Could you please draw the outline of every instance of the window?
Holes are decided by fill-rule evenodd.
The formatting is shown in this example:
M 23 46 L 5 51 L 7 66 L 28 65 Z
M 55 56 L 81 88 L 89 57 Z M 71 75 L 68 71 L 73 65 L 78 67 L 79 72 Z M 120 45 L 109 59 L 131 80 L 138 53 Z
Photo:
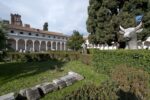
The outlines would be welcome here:
M 23 34 L 23 32 L 20 32 L 20 34 Z
M 14 31 L 12 30 L 9 32 L 14 33 Z
M 28 35 L 33 35 L 30 33 L 28 33 Z
M 47 36 L 50 38 L 51 38 L 51 36 Z
M 39 36 L 39 34 L 36 34 L 36 36 Z
M 45 35 L 41 35 L 44 37 L 45 37 Z
M 54 38 L 56 38 L 55 35 Z

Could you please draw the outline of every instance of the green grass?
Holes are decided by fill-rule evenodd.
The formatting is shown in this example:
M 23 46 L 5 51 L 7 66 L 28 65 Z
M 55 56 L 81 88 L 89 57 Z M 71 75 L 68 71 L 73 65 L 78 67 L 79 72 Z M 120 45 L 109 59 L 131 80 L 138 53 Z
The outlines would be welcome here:
M 84 76 L 85 78 L 85 79 L 61 90 L 56 91 L 48 94 L 43 98 L 42 98 L 43 100 L 56 99 L 58 100 L 59 99 L 68 93 L 69 93 L 82 86 L 85 84 L 93 83 L 97 85 L 108 78 L 106 75 L 100 74 L 95 72 L 93 68 L 93 67 L 85 65 L 78 61 L 72 61 L 67 63 L 56 61 L 49 61 L 47 62 L 41 62 L 23 63 L 16 63 L 0 64 L 0 95 L 4 95 L 4 94 L 26 88 L 31 87 L 44 82 L 49 82 L 66 74 L 67 74 L 68 71 L 74 71 Z M 56 65 L 57 67 L 57 69 L 61 68 L 61 70 L 56 70 Z

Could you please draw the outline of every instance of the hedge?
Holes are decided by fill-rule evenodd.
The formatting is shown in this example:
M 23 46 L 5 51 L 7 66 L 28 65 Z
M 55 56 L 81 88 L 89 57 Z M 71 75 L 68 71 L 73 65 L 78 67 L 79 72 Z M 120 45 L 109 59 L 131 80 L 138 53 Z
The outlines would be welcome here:
M 148 72 L 149 74 L 150 72 L 150 51 L 146 50 L 113 50 L 109 51 L 111 50 L 106 51 L 108 50 L 103 51 L 97 50 L 93 50 L 92 56 L 93 54 L 92 64 L 96 69 L 98 71 L 106 73 L 110 73 L 111 69 L 114 69 L 114 66 L 124 64 L 126 65 L 135 67 L 140 68 Z
M 80 60 L 84 63 L 86 64 L 90 64 L 91 62 L 91 57 L 90 55 L 82 54 L 78 52 L 64 52 L 58 51 L 60 52 L 54 52 L 38 53 L 23 53 L 11 52 L 7 53 L 7 55 L 3 58 L 4 59 L 0 61 L 2 61 L 9 62 L 7 61 L 14 62 L 31 62 L 38 61 L 42 61 L 55 60 L 53 59 L 64 61 Z

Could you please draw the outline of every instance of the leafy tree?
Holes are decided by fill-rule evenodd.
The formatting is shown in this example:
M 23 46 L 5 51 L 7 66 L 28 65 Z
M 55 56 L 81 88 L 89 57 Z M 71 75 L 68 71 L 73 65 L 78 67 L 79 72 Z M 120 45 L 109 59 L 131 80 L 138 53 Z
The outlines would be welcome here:
M 6 26 L 1 22 L 0 23 L 0 51 L 1 51 L 7 47 L 6 40 L 7 39 L 6 36 L 6 29 L 5 31 Z
M 78 31 L 75 30 L 74 29 L 73 34 L 69 39 L 67 43 L 67 46 L 71 49 L 76 51 L 82 48 L 81 47 L 81 46 L 83 42 L 84 42 L 83 37 Z
M 48 31 L 48 23 L 46 21 L 43 26 L 43 30 L 46 31 Z
M 88 12 L 87 29 L 90 34 L 91 32 L 91 35 L 89 37 L 90 42 L 93 43 L 97 44 L 108 43 L 109 45 L 113 42 L 111 41 L 118 42 L 124 42 L 121 35 L 117 32 L 119 32 L 119 25 L 121 25 L 125 27 L 125 28 L 130 27 L 136 26 L 137 24 L 135 20 L 135 17 L 139 15 L 144 15 L 143 19 L 144 27 L 144 31 L 139 34 L 138 35 L 138 39 L 143 40 L 145 40 L 148 35 L 149 37 L 150 33 L 150 20 L 149 22 L 150 16 L 150 11 L 149 13 L 150 7 L 150 1 L 148 0 L 90 0 L 90 4 L 88 8 Z

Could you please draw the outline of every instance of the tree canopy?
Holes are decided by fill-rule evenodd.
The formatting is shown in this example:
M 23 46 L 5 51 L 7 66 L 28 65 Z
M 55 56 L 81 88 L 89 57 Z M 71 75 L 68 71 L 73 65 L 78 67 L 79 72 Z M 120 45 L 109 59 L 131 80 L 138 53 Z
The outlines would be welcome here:
M 76 51 L 82 48 L 81 47 L 81 46 L 83 42 L 84 42 L 83 37 L 78 31 L 74 30 L 72 35 L 67 42 L 67 44 L 68 48 L 69 48 Z
M 0 51 L 1 51 L 7 47 L 6 40 L 6 29 L 5 31 L 6 26 L 1 22 L 0 23 Z
M 88 8 L 88 12 L 87 29 L 90 34 L 89 37 L 89 41 L 94 44 L 101 44 L 106 43 L 110 44 L 114 41 L 115 42 L 123 42 L 122 36 L 120 35 L 119 30 L 119 25 L 121 25 L 126 28 L 136 26 L 137 24 L 135 20 L 135 17 L 141 15 L 143 15 L 142 21 L 144 25 L 143 26 L 144 28 L 143 32 L 139 33 L 138 35 L 138 39 L 141 40 L 145 40 L 150 34 L 150 11 L 149 13 L 150 7 L 150 1 L 148 0 L 90 0 L 89 4 L 90 4 Z
M 45 22 L 43 26 L 43 30 L 46 31 L 48 31 L 48 22 Z

